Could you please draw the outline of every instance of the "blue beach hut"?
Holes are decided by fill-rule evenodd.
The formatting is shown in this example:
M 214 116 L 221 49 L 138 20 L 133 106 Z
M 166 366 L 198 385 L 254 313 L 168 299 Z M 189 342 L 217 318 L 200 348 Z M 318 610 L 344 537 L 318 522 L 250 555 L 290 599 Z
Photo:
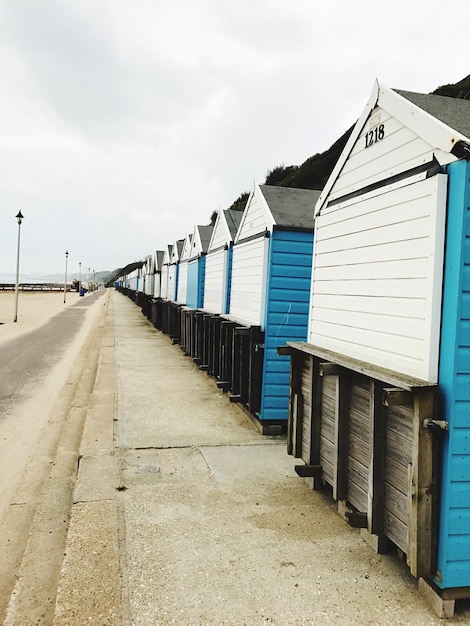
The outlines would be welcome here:
M 242 371 L 248 369 L 249 377 L 247 396 L 240 399 L 261 424 L 264 432 L 277 432 L 285 429 L 289 397 L 289 358 L 277 354 L 277 348 L 290 340 L 305 340 L 307 336 L 308 316 L 313 243 L 313 210 L 320 191 L 255 184 L 247 202 L 234 242 L 230 299 L 228 319 L 251 329 L 248 342 L 241 337 Z M 242 373 L 241 384 L 242 397 L 244 383 Z M 258 388 L 252 385 L 257 378 Z

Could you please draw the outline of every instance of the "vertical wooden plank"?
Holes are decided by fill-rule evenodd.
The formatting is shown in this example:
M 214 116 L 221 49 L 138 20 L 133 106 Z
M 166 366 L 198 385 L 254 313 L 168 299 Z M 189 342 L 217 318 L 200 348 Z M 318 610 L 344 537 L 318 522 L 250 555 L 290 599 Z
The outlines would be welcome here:
M 435 388 L 422 388 L 414 391 L 413 440 L 411 473 L 410 478 L 409 545 L 407 557 L 410 570 L 412 575 L 418 578 L 432 575 L 435 558 L 433 551 L 436 530 L 434 522 L 434 508 L 436 504 L 436 494 L 433 490 L 436 469 L 435 450 L 431 431 L 423 426 L 423 421 L 428 418 L 435 419 L 437 412 L 437 401 Z
M 259 326 L 251 326 L 249 336 L 249 371 L 248 404 L 250 412 L 254 415 L 260 411 L 261 407 L 261 391 L 263 367 L 264 349 L 264 333 Z
M 350 372 L 347 370 L 340 370 L 336 390 L 335 440 L 336 452 L 335 467 L 334 472 L 333 499 L 338 500 L 347 500 L 347 483 L 348 461 L 348 423 L 350 396 Z
M 371 409 L 369 439 L 370 444 L 368 496 L 367 523 L 368 532 L 372 535 L 376 535 L 378 539 L 377 544 L 379 553 L 381 545 L 386 544 L 386 540 L 383 533 L 384 519 L 384 500 L 385 448 L 386 410 L 383 401 L 383 383 L 376 380 L 371 379 L 370 384 L 371 401 L 370 405 Z
M 322 384 L 323 378 L 320 374 L 320 359 L 311 356 L 312 361 L 311 400 L 311 428 L 310 451 L 310 464 L 315 465 L 321 465 L 320 454 L 321 428 L 322 404 Z M 321 489 L 324 485 L 320 476 L 313 479 L 313 489 Z
M 240 335 L 236 332 L 235 328 L 235 324 L 231 323 L 232 345 L 232 350 L 231 357 L 232 361 L 231 368 L 231 391 L 234 396 L 238 396 L 240 392 L 241 347 L 241 339 Z
M 301 370 L 302 358 L 296 350 L 291 350 L 290 355 L 290 377 L 288 407 L 287 442 L 287 453 L 297 458 L 298 451 L 297 440 L 297 432 L 298 428 L 297 417 L 298 417 L 297 404 L 298 395 L 301 384 Z

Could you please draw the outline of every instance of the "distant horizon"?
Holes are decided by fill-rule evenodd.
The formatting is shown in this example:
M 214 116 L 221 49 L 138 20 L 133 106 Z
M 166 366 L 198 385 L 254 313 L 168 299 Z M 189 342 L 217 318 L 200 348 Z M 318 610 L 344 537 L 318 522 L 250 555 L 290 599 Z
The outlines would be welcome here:
M 36 273 L 28 272 L 19 272 L 19 283 L 32 282 L 55 282 L 60 283 L 64 282 L 65 275 L 64 272 L 47 273 L 35 272 Z M 5 284 L 15 283 L 16 279 L 16 274 L 13 272 L 7 272 L 3 273 L 0 273 L 0 284 Z M 67 283 L 71 282 L 74 278 L 78 280 L 79 276 L 79 272 L 67 273 Z M 101 270 L 99 271 L 95 271 L 95 275 L 110 274 L 115 270 Z M 85 283 L 92 274 L 92 273 L 82 272 L 81 278 Z

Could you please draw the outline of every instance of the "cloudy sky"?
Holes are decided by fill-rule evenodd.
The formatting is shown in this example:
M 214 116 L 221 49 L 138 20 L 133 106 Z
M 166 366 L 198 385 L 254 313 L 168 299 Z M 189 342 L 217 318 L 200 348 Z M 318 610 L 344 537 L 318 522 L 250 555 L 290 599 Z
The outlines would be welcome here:
M 207 224 L 214 209 L 225 208 L 278 165 L 300 164 L 308 157 L 327 148 L 359 117 L 377 78 L 389 87 L 428 93 L 443 84 L 457 82 L 470 73 L 468 47 L 470 0 L 397 0 L 381 3 L 371 0 L 141 0 L 0 0 L 0 273 L 15 272 L 18 225 L 14 217 L 20 208 L 25 217 L 21 230 L 21 274 L 62 272 L 68 250 L 70 272 L 86 269 L 111 270 L 143 257 L 192 231 L 195 223 Z

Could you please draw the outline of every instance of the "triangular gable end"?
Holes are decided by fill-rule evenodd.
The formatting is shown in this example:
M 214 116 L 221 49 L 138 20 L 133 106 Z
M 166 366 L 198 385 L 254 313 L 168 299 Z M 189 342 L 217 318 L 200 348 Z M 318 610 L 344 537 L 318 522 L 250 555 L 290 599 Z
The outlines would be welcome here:
M 181 256 L 182 248 L 183 250 L 184 239 L 180 239 L 176 241 L 172 247 L 171 256 L 171 264 L 175 264 L 179 262 Z
M 189 258 L 191 260 L 198 258 L 202 255 L 206 254 L 211 238 L 213 230 L 212 226 L 195 225 L 194 231 L 192 239 L 191 252 Z
M 192 236 L 193 235 L 188 233 L 184 241 L 180 259 L 182 261 L 186 261 L 189 259 L 191 251 Z
M 243 216 L 244 210 L 228 209 L 220 209 L 213 229 L 211 238 L 208 247 L 208 253 L 215 251 L 232 244 L 235 238 Z
M 223 247 L 228 245 L 231 241 L 231 236 L 225 213 L 225 210 L 219 209 L 218 213 L 208 248 L 208 253 L 214 250 L 217 250 Z
M 172 244 L 168 244 L 165 249 L 163 258 L 162 265 L 170 265 L 171 263 L 172 256 L 173 246 Z
M 347 142 L 315 206 L 315 217 L 329 202 L 338 202 L 339 198 L 368 189 L 374 183 L 388 179 L 432 162 L 434 158 L 442 165 L 457 160 L 451 151 L 458 141 L 468 141 L 467 137 L 430 114 L 399 93 L 383 85 L 376 81 L 370 97 Z
M 235 238 L 235 244 L 240 241 L 263 233 L 267 231 L 271 232 L 275 222 L 268 205 L 260 189 L 259 185 L 255 182 L 253 190 L 249 197 L 243 214 L 242 219 Z
M 191 241 L 191 248 L 189 256 L 189 260 L 193 260 L 199 257 L 199 256 L 202 251 L 202 244 L 198 227 L 199 226 L 195 225 Z

